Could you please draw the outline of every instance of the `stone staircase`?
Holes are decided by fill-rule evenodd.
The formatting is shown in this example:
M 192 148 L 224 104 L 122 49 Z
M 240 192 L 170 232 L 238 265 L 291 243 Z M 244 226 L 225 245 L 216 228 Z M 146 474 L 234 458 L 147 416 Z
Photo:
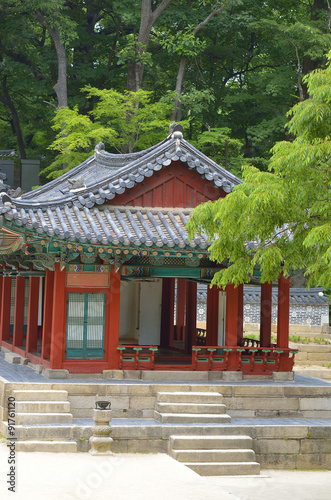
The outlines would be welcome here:
M 67 391 L 63 390 L 54 390 L 13 390 L 11 395 L 15 397 L 15 437 L 17 438 L 16 447 L 16 451 L 73 452 L 77 452 L 77 442 L 72 440 L 73 430 L 73 417 L 70 411 L 70 404 Z
M 157 392 L 156 404 L 154 414 L 154 419 L 162 423 L 180 424 L 207 423 L 230 423 L 231 417 L 226 414 L 226 407 L 223 403 L 223 396 L 216 392 Z
M 202 476 L 246 475 L 260 475 L 260 464 L 255 461 L 255 453 L 252 449 L 252 438 L 248 436 L 236 435 L 206 436 L 171 436 L 169 444 L 169 454 L 174 458 Z

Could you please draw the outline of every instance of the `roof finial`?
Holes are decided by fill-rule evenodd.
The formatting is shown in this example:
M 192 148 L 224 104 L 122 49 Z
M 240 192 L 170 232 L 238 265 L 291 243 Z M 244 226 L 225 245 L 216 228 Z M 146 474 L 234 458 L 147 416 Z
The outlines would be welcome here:
M 96 152 L 100 152 L 100 151 L 105 149 L 105 147 L 104 143 L 100 142 L 95 146 L 95 150 Z
M 169 135 L 171 135 L 171 138 L 174 139 L 179 139 L 179 140 L 183 138 L 183 129 L 182 125 L 176 123 L 172 123 L 169 127 Z

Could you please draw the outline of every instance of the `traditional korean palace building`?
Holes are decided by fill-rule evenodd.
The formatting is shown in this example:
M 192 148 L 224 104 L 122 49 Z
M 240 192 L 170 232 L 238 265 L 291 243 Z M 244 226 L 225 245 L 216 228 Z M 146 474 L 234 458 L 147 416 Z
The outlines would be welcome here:
M 93 156 L 67 173 L 34 191 L 15 197 L 3 192 L 0 207 L 2 222 L 0 250 L 0 345 L 50 369 L 66 369 L 73 373 L 100 373 L 106 370 L 127 369 L 136 370 L 220 370 L 241 371 L 245 374 L 270 374 L 275 371 L 292 371 L 294 352 L 288 348 L 289 322 L 289 279 L 280 276 L 278 284 L 277 345 L 271 344 L 271 308 L 272 284 L 262 284 L 261 289 L 261 341 L 253 343 L 243 339 L 243 286 L 228 285 L 224 292 L 214 287 L 207 292 L 207 325 L 203 344 L 197 334 L 197 283 L 209 284 L 215 272 L 223 266 L 209 260 L 208 243 L 201 234 L 190 241 L 185 228 L 193 208 L 203 202 L 226 196 L 240 180 L 208 158 L 184 139 L 181 127 L 175 125 L 164 141 L 146 150 L 130 154 L 109 154 L 100 143 Z

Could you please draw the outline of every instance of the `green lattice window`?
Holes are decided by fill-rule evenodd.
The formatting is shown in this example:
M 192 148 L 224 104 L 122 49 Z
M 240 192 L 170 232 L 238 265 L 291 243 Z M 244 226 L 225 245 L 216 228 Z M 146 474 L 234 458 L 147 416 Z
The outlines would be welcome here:
M 15 305 L 16 282 L 17 281 L 15 277 L 12 278 L 11 301 L 10 324 L 10 333 L 12 336 L 13 332 L 14 325 Z M 24 336 L 26 336 L 27 329 L 28 315 L 29 292 L 29 278 L 25 278 L 25 284 L 24 307 Z
M 105 305 L 106 297 L 104 293 L 68 293 L 68 299 L 66 345 L 66 359 L 104 359 L 104 343 Z

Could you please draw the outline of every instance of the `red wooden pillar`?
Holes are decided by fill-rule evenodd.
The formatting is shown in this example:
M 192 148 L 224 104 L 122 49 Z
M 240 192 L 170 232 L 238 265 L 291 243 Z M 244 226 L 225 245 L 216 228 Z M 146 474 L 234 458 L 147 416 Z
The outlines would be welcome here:
M 245 285 L 241 284 L 237 286 L 238 290 L 238 306 L 237 327 L 237 345 L 242 345 L 243 334 L 243 330 L 244 308 L 244 286 Z
M 60 369 L 62 366 L 62 362 L 64 357 L 66 337 L 66 327 L 65 323 L 66 313 L 66 298 L 65 294 L 66 280 L 66 270 L 60 271 L 59 263 L 56 263 L 54 274 L 53 301 L 51 336 L 50 359 L 50 368 L 55 369 Z
M 197 283 L 192 281 L 186 281 L 186 321 L 185 344 L 185 353 L 191 353 L 192 349 L 192 345 L 195 345 L 196 341 L 196 327 L 197 305 Z
M 206 333 L 206 345 L 217 345 L 218 339 L 218 335 L 219 301 L 219 289 L 216 285 L 211 288 L 208 285 L 207 290 L 207 310 Z
M 228 284 L 226 287 L 226 313 L 225 336 L 225 346 L 237 346 L 238 328 L 238 315 L 240 303 L 239 296 L 239 287 L 235 288 L 233 284 Z
M 0 333 L 2 341 L 8 341 L 10 338 L 10 323 L 11 301 L 12 277 L 3 277 L 2 285 L 1 310 Z
M 29 291 L 28 314 L 27 326 L 26 347 L 26 354 L 38 351 L 37 350 L 38 328 L 38 317 L 39 295 L 39 284 L 40 282 L 39 277 L 29 277 Z
M 46 272 L 44 292 L 44 304 L 43 315 L 42 338 L 42 359 L 50 359 L 51 342 L 52 322 L 53 297 L 54 287 L 54 272 L 47 269 Z
M 162 297 L 161 320 L 161 325 L 160 346 L 163 347 L 173 346 L 174 336 L 174 309 L 175 287 L 175 278 L 163 278 L 162 283 Z
M 19 347 L 23 346 L 24 332 L 24 312 L 25 290 L 25 278 L 19 275 L 16 279 L 15 300 L 14 318 L 13 333 L 13 345 Z
M 290 278 L 288 277 L 285 278 L 282 273 L 278 281 L 278 307 L 277 330 L 277 347 L 282 348 L 288 348 L 289 344 L 289 313 L 290 291 Z
M 116 272 L 114 266 L 111 266 L 110 281 L 110 296 L 109 301 L 107 298 L 106 313 L 108 328 L 108 332 L 104 334 L 108 334 L 108 346 L 107 350 L 108 366 L 109 369 L 118 369 L 119 359 L 119 352 L 117 349 L 119 342 L 119 333 L 120 311 L 120 288 L 121 278 L 120 271 Z
M 3 290 L 3 279 L 4 281 L 3 275 L 0 275 L 0 324 L 1 326 L 2 309 L 2 300 L 3 292 L 2 294 Z M 0 268 L 1 270 L 1 265 Z
M 177 294 L 176 317 L 176 340 L 184 340 L 185 334 L 184 336 L 185 330 L 185 315 L 186 293 L 186 280 L 182 278 L 177 279 Z
M 261 302 L 260 325 L 260 343 L 261 347 L 270 347 L 271 343 L 271 335 L 272 313 L 272 283 L 261 283 Z

